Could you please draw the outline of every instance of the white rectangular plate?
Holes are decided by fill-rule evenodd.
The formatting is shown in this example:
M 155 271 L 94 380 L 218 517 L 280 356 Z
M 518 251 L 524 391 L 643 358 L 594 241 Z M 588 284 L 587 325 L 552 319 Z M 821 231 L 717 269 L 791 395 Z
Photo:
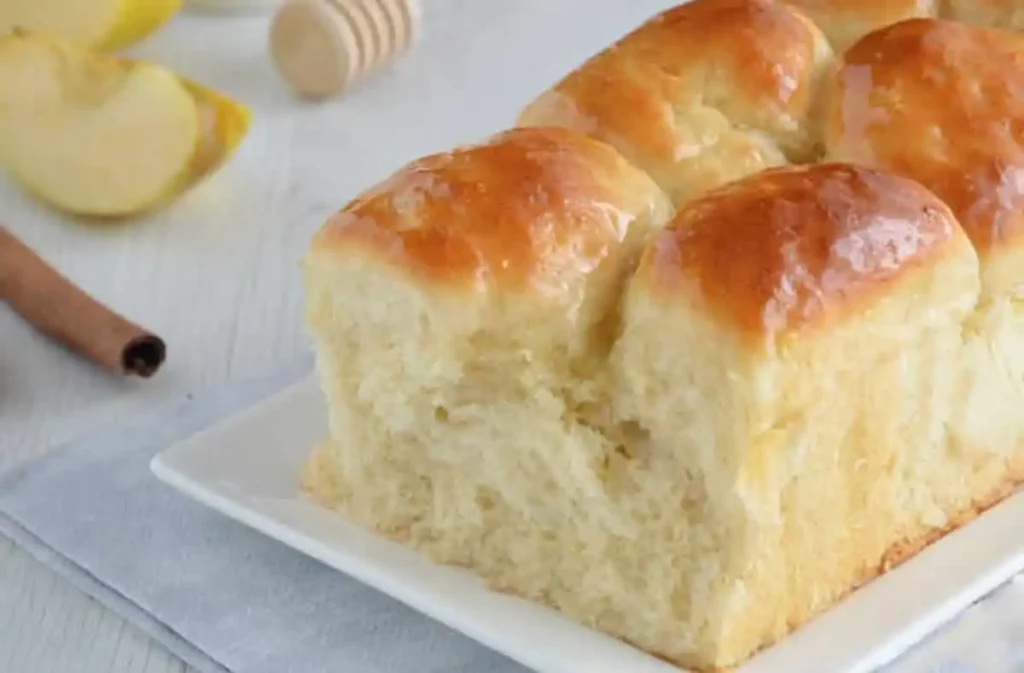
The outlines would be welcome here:
M 256 407 L 165 451 L 151 462 L 156 476 L 198 501 L 399 600 L 540 673 L 679 673 L 676 669 L 610 637 L 571 622 L 551 610 L 523 600 L 490 592 L 467 571 L 435 565 L 409 550 L 347 524 L 336 515 L 303 499 L 296 486 L 300 467 L 311 449 L 326 434 L 326 420 L 321 393 L 312 377 Z M 850 598 L 741 667 L 737 673 L 760 673 L 810 670 L 853 673 L 869 672 L 886 663 L 1024 568 L 1024 497 L 1019 493 L 905 564 L 854 593 Z M 823 550 L 822 562 L 828 563 L 828 550 Z

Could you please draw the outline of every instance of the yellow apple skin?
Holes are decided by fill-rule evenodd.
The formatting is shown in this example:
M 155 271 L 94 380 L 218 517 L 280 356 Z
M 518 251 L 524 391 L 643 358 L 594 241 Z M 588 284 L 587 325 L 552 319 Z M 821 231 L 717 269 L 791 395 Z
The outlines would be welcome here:
M 98 49 L 107 50 L 121 49 L 132 45 L 148 37 L 174 17 L 182 8 L 183 0 L 0 0 L 0 34 L 6 34 L 18 29 L 34 33 L 45 33 Z
M 103 218 L 121 218 L 161 208 L 188 190 L 229 160 L 246 135 L 251 121 L 250 109 L 230 98 L 157 65 L 92 50 L 52 37 L 24 33 L 0 39 L 0 111 L 0 163 L 26 190 L 53 207 L 73 214 Z
M 199 134 L 193 161 L 187 176 L 189 182 L 198 180 L 213 172 L 232 156 L 247 134 L 251 124 L 251 109 L 212 89 L 182 78 L 182 83 L 192 95 L 200 112 L 200 119 L 206 121 L 206 131 Z
M 178 14 L 182 7 L 184 0 L 120 0 L 120 10 L 117 21 L 113 25 L 108 33 L 94 43 L 95 48 L 107 50 L 123 49 L 147 38 Z

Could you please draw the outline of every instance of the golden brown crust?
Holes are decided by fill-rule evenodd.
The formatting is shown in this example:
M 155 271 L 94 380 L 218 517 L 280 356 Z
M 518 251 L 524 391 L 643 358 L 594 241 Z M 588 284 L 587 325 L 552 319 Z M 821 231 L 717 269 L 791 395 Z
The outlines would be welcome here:
M 431 281 L 483 289 L 491 287 L 558 286 L 560 280 L 583 275 L 624 238 L 637 213 L 654 207 L 663 196 L 654 183 L 606 145 L 568 129 L 534 128 L 505 131 L 480 144 L 416 160 L 360 196 L 327 221 L 313 239 L 310 255 L 356 251 Z
M 785 0 L 785 2 L 801 12 L 817 24 L 826 35 L 837 51 L 841 52 L 872 31 L 912 18 L 932 18 L 947 19 L 985 28 L 1007 30 L 1024 28 L 1024 0 Z
M 908 561 L 925 549 L 947 535 L 964 526 L 1014 493 L 1018 486 L 1024 483 L 1024 461 L 1019 460 L 1008 466 L 1007 475 L 996 487 L 976 498 L 964 509 L 951 515 L 946 526 L 927 531 L 916 538 L 900 540 L 892 544 L 886 551 L 877 567 L 857 583 L 858 587 Z
M 944 0 L 943 5 L 942 17 L 964 22 L 981 27 L 995 28 L 1006 30 L 1011 29 L 1018 30 L 1024 27 L 1024 0 Z
M 725 117 L 726 123 L 773 137 L 787 154 L 806 156 L 808 118 L 812 115 L 817 77 L 823 63 L 831 60 L 831 53 L 819 31 L 803 17 L 775 0 L 695 0 L 657 15 L 607 49 L 591 58 L 527 107 L 518 118 L 521 125 L 565 124 L 611 143 L 659 179 L 679 163 L 722 141 L 717 133 L 704 128 Z M 759 168 L 773 162 L 753 138 L 742 151 L 736 151 L 730 159 Z
M 813 19 L 820 13 L 834 13 L 852 17 L 859 15 L 872 18 L 878 23 L 889 17 L 899 16 L 906 18 L 916 13 L 924 15 L 934 14 L 936 4 L 935 0 L 783 0 L 788 4 L 810 14 Z
M 1024 233 L 1024 40 L 1015 34 L 991 31 L 949 21 L 914 19 L 869 34 L 847 51 L 831 92 L 828 114 L 827 143 L 830 158 L 876 166 L 918 180 L 948 202 L 980 254 L 1018 241 Z
M 672 222 L 651 242 L 637 274 L 648 282 L 653 292 L 684 293 L 701 298 L 704 309 L 749 336 L 795 332 L 850 310 L 851 305 L 881 294 L 908 271 L 935 258 L 952 245 L 968 245 L 948 208 L 932 194 L 912 181 L 873 170 L 843 164 L 819 164 L 814 166 L 777 168 L 718 189 L 685 205 Z
M 936 0 L 785 0 L 786 3 L 800 11 L 820 27 L 837 51 L 842 51 L 861 37 L 874 30 L 909 18 L 937 16 L 938 9 Z

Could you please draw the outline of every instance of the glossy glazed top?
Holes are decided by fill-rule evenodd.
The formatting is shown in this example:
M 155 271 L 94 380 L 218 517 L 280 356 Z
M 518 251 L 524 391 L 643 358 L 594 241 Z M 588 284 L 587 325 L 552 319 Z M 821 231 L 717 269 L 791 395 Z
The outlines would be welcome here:
M 713 191 L 685 205 L 647 250 L 639 274 L 655 294 L 697 296 L 705 310 L 753 337 L 801 330 L 863 305 L 863 300 L 884 294 L 893 282 L 913 268 L 931 261 L 948 249 L 969 250 L 969 244 L 948 208 L 931 193 L 912 181 L 869 169 L 841 164 L 820 164 L 811 166 L 773 169 Z
M 833 59 L 824 37 L 811 23 L 780 2 L 772 0 L 694 0 L 661 13 L 585 63 L 524 109 L 519 118 L 521 125 L 561 123 L 608 141 L 650 171 L 650 164 L 673 164 L 693 157 L 721 142 L 723 131 L 742 129 L 759 136 L 748 143 L 747 152 L 757 153 L 765 142 L 780 145 L 786 154 L 804 142 L 814 101 L 814 85 L 823 65 Z M 761 166 L 768 160 L 733 159 Z
M 484 290 L 494 288 L 558 292 L 586 275 L 626 237 L 631 226 L 639 220 L 666 219 L 671 212 L 666 198 L 646 174 L 630 165 L 609 146 L 567 129 L 531 128 L 503 132 L 482 143 L 418 159 L 354 200 L 327 222 L 314 238 L 311 255 L 354 251 L 412 273 L 422 279 Z
M 1015 34 L 985 30 L 949 21 L 914 19 L 869 34 L 847 51 L 830 96 L 826 143 L 830 158 L 878 167 L 918 180 L 950 205 L 981 255 L 1018 239 L 1024 232 L 1024 40 Z

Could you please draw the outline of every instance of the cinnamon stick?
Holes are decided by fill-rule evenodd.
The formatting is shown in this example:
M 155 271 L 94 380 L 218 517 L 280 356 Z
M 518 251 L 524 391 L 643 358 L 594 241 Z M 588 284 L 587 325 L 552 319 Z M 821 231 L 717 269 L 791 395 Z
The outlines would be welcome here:
M 135 324 L 101 304 L 60 274 L 4 227 L 0 224 L 0 300 L 6 301 L 18 314 L 39 331 L 111 372 L 148 378 L 157 372 L 166 357 L 166 346 L 161 338 Z

